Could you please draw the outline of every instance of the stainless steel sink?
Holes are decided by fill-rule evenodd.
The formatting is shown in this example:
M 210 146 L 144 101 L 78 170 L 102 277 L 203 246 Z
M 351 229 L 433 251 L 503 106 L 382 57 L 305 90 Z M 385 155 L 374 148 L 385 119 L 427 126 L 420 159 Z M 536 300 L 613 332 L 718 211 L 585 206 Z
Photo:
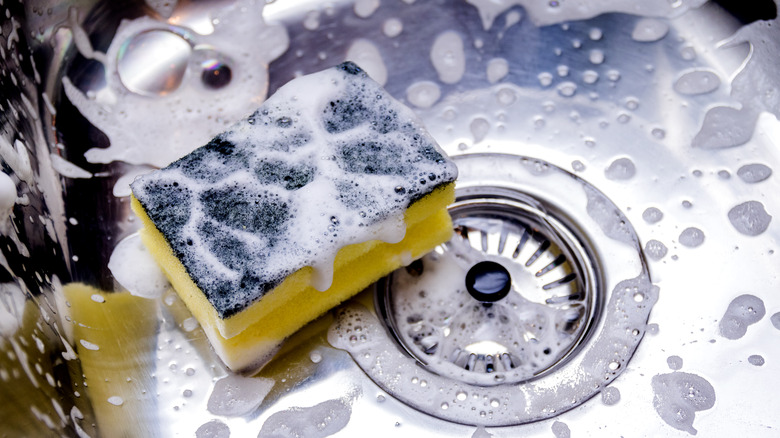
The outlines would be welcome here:
M 754 7 L 697 0 L 626 2 L 483 0 L 232 1 L 58 2 L 5 0 L 1 3 L 0 196 L 0 431 L 7 436 L 366 436 L 557 436 L 778 436 L 780 427 L 774 401 L 780 382 L 779 214 L 780 104 L 776 55 L 780 46 L 776 5 L 765 0 Z M 129 209 L 129 181 L 184 154 L 245 115 L 287 81 L 348 60 L 356 61 L 394 96 L 413 108 L 460 169 L 453 240 L 390 276 L 297 333 L 257 376 L 234 375 L 219 362 L 200 328 L 173 291 L 155 279 L 154 267 L 138 264 L 137 221 Z M 506 268 L 507 297 L 482 299 L 463 282 L 470 270 L 482 260 Z

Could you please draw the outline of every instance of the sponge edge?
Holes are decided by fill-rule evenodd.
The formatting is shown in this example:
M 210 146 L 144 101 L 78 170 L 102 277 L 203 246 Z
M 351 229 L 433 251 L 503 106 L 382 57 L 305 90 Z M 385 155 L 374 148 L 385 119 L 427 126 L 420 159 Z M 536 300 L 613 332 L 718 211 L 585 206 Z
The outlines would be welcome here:
M 306 324 L 362 290 L 377 279 L 409 263 L 450 238 L 453 228 L 446 206 L 454 201 L 454 183 L 447 183 L 411 204 L 404 215 L 407 231 L 402 241 L 393 244 L 375 240 L 343 247 L 335 257 L 333 282 L 328 290 L 321 292 L 310 285 L 312 267 L 305 267 L 292 274 L 262 299 L 241 312 L 227 319 L 219 318 L 217 313 L 194 282 L 162 234 L 150 219 L 137 199 L 132 199 L 132 208 L 144 225 L 141 234 L 142 240 L 160 265 L 179 295 L 202 326 L 214 349 L 225 364 L 234 371 L 248 373 L 258 370 L 271 359 L 281 346 L 284 340 Z M 245 328 L 236 331 L 235 326 Z

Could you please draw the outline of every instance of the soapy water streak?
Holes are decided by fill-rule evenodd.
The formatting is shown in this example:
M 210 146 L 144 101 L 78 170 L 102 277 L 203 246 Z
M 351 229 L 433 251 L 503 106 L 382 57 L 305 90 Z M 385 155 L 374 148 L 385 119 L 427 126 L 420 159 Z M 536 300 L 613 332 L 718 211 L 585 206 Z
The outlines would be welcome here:
M 477 8 L 485 30 L 489 30 L 493 25 L 496 18 L 513 7 L 522 6 L 531 21 L 537 26 L 542 26 L 574 20 L 581 20 L 591 18 L 604 13 L 615 12 L 620 12 L 653 17 L 669 17 L 679 15 L 690 9 L 699 7 L 707 0 L 684 0 L 672 2 L 665 0 L 647 0 L 639 2 L 620 0 L 604 0 L 600 1 L 580 0 L 552 1 L 524 0 L 467 0 L 467 2 Z
M 780 16 L 772 20 L 757 21 L 741 28 L 729 38 L 719 44 L 724 48 L 733 47 L 746 42 L 750 45 L 750 52 L 741 70 L 731 82 L 731 97 L 741 105 L 738 109 L 731 106 L 717 106 L 709 110 L 705 116 L 702 128 L 693 140 L 692 146 L 706 149 L 715 149 L 739 146 L 748 142 L 752 137 L 759 115 L 763 112 L 770 112 L 780 119 L 780 94 L 776 80 L 776 57 L 780 50 Z

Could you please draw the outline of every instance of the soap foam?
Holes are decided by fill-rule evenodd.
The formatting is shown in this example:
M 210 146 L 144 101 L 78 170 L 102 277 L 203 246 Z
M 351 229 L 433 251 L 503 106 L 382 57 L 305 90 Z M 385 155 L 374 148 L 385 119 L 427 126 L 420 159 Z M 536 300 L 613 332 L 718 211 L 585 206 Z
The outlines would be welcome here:
M 273 387 L 275 383 L 273 379 L 258 377 L 249 378 L 231 374 L 229 374 L 216 382 L 209 397 L 207 404 L 208 411 L 216 415 L 226 416 L 230 417 L 235 416 L 242 416 L 253 412 L 260 404 Z
M 716 398 L 714 389 L 708 381 L 697 375 L 681 372 L 674 372 L 667 374 L 660 374 L 652 377 L 652 386 L 654 394 L 653 404 L 656 411 L 666 423 L 675 428 L 695 435 L 697 431 L 693 426 L 696 411 L 711 409 L 714 405 Z
M 295 437 L 324 438 L 335 434 L 344 428 L 349 422 L 352 411 L 351 406 L 345 401 L 337 399 L 326 401 L 310 407 L 303 408 L 295 407 L 272 414 L 264 423 L 257 438 L 268 438 L 284 436 Z
M 758 201 L 747 201 L 736 206 L 730 209 L 727 216 L 730 222 L 736 230 L 742 234 L 749 236 L 757 236 L 765 232 L 768 228 L 772 220 L 772 216 L 766 212 L 764 205 Z
M 262 10 L 265 2 L 261 0 L 239 0 L 231 7 L 225 8 L 212 18 L 215 23 L 212 34 L 202 35 L 187 28 L 174 26 L 146 17 L 122 22 L 106 54 L 93 50 L 83 30 L 72 19 L 70 25 L 79 50 L 84 56 L 102 62 L 106 71 L 106 87 L 93 100 L 66 77 L 62 81 L 66 95 L 86 119 L 108 136 L 111 144 L 107 149 L 93 148 L 86 152 L 87 161 L 95 163 L 107 163 L 117 161 L 161 167 L 188 153 L 236 120 L 247 115 L 265 98 L 268 80 L 265 66 L 286 51 L 289 42 L 285 29 L 277 25 L 266 25 L 262 19 Z M 121 83 L 117 69 L 125 43 L 138 35 L 148 31 L 165 32 L 180 37 L 194 48 L 180 87 L 164 95 L 152 97 L 132 93 Z M 201 62 L 218 59 L 229 61 L 232 79 L 226 86 L 217 90 L 209 89 L 201 80 Z M 150 114 L 165 114 L 165 117 L 149 117 Z M 245 19 L 250 14 L 255 18 Z
M 159 298 L 171 286 L 167 279 L 142 242 L 137 232 L 120 241 L 111 253 L 108 262 L 108 268 L 116 281 L 133 295 L 146 298 Z
M 726 311 L 719 324 L 720 334 L 728 339 L 735 340 L 743 337 L 746 333 L 749 326 L 759 321 L 764 317 L 766 312 L 764 304 L 760 298 L 749 294 L 745 294 L 737 297 L 730 303 Z

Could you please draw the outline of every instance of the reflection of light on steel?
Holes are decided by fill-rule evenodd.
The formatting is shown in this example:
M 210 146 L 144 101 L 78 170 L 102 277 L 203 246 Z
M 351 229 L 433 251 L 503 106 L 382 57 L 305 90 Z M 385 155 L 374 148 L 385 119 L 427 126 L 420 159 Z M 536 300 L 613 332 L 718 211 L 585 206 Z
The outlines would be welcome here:
M 204 408 L 215 379 L 224 376 L 200 330 L 187 331 L 189 312 L 170 295 L 162 298 L 161 312 L 145 315 L 161 327 L 150 335 L 132 334 L 143 352 L 117 368 L 139 361 L 145 369 L 140 376 L 122 375 L 85 387 L 80 355 L 57 335 L 72 329 L 55 272 L 111 287 L 113 280 L 104 268 L 112 247 L 137 225 L 111 193 L 113 178 L 140 168 L 97 164 L 98 157 L 82 158 L 86 149 L 107 147 L 101 135 L 66 102 L 70 100 L 116 144 L 120 124 L 110 117 L 97 118 L 99 111 L 114 110 L 101 65 L 107 62 L 103 49 L 122 14 L 131 19 L 149 12 L 141 2 L 79 2 L 80 9 L 38 2 L 30 9 L 5 0 L 11 15 L 2 17 L 1 114 L 4 170 L 19 193 L 3 224 L 11 240 L 0 245 L 12 278 L 15 296 L 2 315 L 4 335 L 0 340 L 0 398 L 21 409 L 0 412 L 5 427 L 30 434 L 101 434 L 95 412 L 109 412 L 112 430 L 142 430 L 147 435 L 194 435 L 196 431 L 255 436 L 269 418 L 314 423 L 327 417 L 312 415 L 314 406 L 355 411 L 341 433 L 446 437 L 503 435 L 546 437 L 552 433 L 599 436 L 605 433 L 657 435 L 696 430 L 703 436 L 767 435 L 767 427 L 779 428 L 772 391 L 749 391 L 754 387 L 776 387 L 780 362 L 773 360 L 780 313 L 772 291 L 777 289 L 778 201 L 774 169 L 780 167 L 776 96 L 777 20 L 753 23 L 729 38 L 740 26 L 710 1 L 595 2 L 559 1 L 557 7 L 533 0 L 502 1 L 384 2 L 366 19 L 354 15 L 352 2 L 276 1 L 264 7 L 263 18 L 287 27 L 292 48 L 269 66 L 271 92 L 291 78 L 337 64 L 355 38 L 367 39 L 376 46 L 387 71 L 387 89 L 412 103 L 430 131 L 450 153 L 498 152 L 539 157 L 574 172 L 605 193 L 631 222 L 650 258 L 650 269 L 662 290 L 642 344 L 626 368 L 608 359 L 604 368 L 624 371 L 620 378 L 575 410 L 535 425 L 495 430 L 442 422 L 409 408 L 373 383 L 346 352 L 329 347 L 322 335 L 327 319 L 292 340 L 287 354 L 264 372 L 278 382 L 257 411 L 247 417 L 214 417 Z M 439 82 L 429 58 L 432 41 L 440 33 L 454 30 L 462 36 L 467 72 L 455 86 Z M 181 1 L 164 26 L 179 25 L 208 36 L 231 19 L 210 17 L 216 2 Z M 762 300 L 767 313 L 738 339 L 723 337 L 719 325 L 728 322 L 729 304 L 742 293 Z M 687 71 L 713 72 L 721 85 L 708 93 L 682 94 L 673 86 Z M 638 42 L 629 38 L 640 15 L 668 21 L 669 32 L 657 42 Z M 96 176 L 77 181 L 53 171 L 49 153 L 58 142 L 57 154 Z M 677 384 L 705 393 L 700 406 L 710 406 L 712 386 L 719 402 L 703 413 L 668 389 Z M 630 158 L 636 171 L 626 179 L 608 178 L 605 171 L 620 158 Z M 475 394 L 458 389 L 434 406 L 452 412 Z M 209 101 L 188 127 L 200 127 L 229 103 Z M 508 74 L 491 85 L 487 62 L 499 56 L 509 62 Z M 275 38 L 243 38 L 248 32 L 236 29 L 229 46 L 274 44 Z M 684 246 L 678 239 L 687 228 L 698 228 L 707 238 L 698 246 Z M 192 55 L 194 85 L 202 86 L 202 60 Z M 361 394 L 340 405 L 326 401 L 343 400 L 345 384 Z M 558 86 L 567 80 L 577 86 L 572 96 L 558 94 Z M 83 94 L 74 93 L 66 79 L 64 94 L 58 77 L 70 77 Z M 498 409 L 489 397 L 475 414 Z M 421 393 L 434 384 L 418 377 L 415 384 Z M 118 389 L 146 390 L 133 400 Z M 126 143 L 142 150 L 146 140 L 135 138 Z M 103 400 L 88 389 L 95 384 L 95 392 L 111 387 Z M 263 71 L 269 62 L 252 63 L 251 72 Z M 233 21 L 261 22 L 255 13 Z M 745 165 L 759 170 L 760 176 L 738 171 Z M 107 353 L 109 344 L 101 340 L 99 350 L 85 353 Z M 241 71 L 228 62 L 235 84 Z M 151 114 L 169 114 L 168 108 L 146 109 Z M 107 304 L 90 300 L 82 311 Z M 117 40 L 123 42 L 144 29 L 138 29 Z M 121 395 L 121 408 L 107 400 Z M 421 368 L 413 362 L 401 372 Z M 641 8 L 617 14 L 621 7 Z M 117 322 L 134 314 L 123 311 Z M 164 19 L 164 11 L 147 1 Z M 157 159 L 154 149 L 142 153 Z M 383 368 L 393 378 L 397 369 Z M 89 12 L 89 3 L 102 5 Z
M 123 44 L 117 55 L 117 72 L 122 83 L 129 90 L 135 93 L 150 96 L 165 95 L 176 90 L 182 83 L 192 49 L 190 44 L 183 38 L 175 33 L 163 30 L 150 30 L 136 35 Z

